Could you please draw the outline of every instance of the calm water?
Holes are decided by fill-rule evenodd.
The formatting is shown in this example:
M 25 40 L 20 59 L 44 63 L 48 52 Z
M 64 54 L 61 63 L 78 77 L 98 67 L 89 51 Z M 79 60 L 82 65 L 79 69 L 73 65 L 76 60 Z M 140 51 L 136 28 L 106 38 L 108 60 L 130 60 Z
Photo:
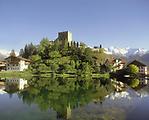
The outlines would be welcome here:
M 133 89 L 129 88 L 122 92 L 115 92 L 112 87 L 110 83 L 98 83 L 98 81 L 87 81 L 83 84 L 81 80 L 67 79 L 69 80 L 58 79 L 54 80 L 54 79 L 41 78 L 37 78 L 28 81 L 28 86 L 23 79 L 10 79 L 5 82 L 1 82 L 0 87 L 0 120 L 60 120 L 64 119 L 81 120 L 149 120 L 149 87 L 147 86 L 139 90 L 135 91 Z

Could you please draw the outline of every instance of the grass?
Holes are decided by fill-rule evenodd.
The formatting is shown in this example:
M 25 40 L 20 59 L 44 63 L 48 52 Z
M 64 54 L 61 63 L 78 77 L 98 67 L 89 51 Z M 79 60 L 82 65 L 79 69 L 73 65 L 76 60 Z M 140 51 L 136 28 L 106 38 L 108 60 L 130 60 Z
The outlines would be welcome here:
M 106 74 L 92 74 L 92 78 L 108 78 L 106 79 L 110 78 L 110 77 L 109 73 L 104 73 Z
M 23 78 L 28 79 L 32 77 L 32 74 L 26 71 L 0 71 L 0 77 L 3 78 Z
M 78 76 L 75 74 L 64 74 L 66 73 L 60 74 L 49 74 L 51 73 L 45 74 L 33 74 L 27 71 L 0 71 L 0 77 L 3 78 L 19 78 L 30 79 L 30 78 L 35 76 L 46 77 L 61 77 L 65 78 L 74 77 L 74 78 Z M 107 80 L 110 76 L 109 73 L 102 74 L 96 73 L 98 74 L 91 74 L 91 76 L 85 75 L 86 76 L 94 78 L 107 78 Z M 82 74 L 81 76 L 83 76 Z

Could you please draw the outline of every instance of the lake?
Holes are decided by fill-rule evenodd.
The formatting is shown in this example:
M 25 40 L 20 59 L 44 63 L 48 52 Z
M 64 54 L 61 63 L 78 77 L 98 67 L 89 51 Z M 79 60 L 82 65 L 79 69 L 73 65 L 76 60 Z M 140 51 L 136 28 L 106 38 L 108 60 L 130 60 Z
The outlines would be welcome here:
M 131 89 L 133 88 L 128 88 L 123 91 L 119 92 L 114 91 L 113 86 L 112 88 L 112 83 L 108 82 L 99 82 L 99 80 L 86 80 L 86 82 L 82 79 L 77 80 L 72 78 L 70 79 L 65 79 L 59 78 L 55 79 L 47 78 L 34 78 L 27 81 L 23 79 L 12 78 L 14 79 L 7 79 L 1 80 L 0 85 L 0 120 L 63 120 L 67 119 L 74 120 L 149 120 L 149 86 L 146 86 L 137 90 Z

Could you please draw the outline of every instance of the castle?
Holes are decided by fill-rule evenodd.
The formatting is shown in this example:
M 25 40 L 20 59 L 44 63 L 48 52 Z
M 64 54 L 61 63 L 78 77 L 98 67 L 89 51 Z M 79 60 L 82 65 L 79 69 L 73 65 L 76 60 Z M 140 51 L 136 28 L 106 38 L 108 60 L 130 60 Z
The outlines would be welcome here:
M 58 39 L 57 37 L 56 42 L 58 40 L 62 46 L 66 45 L 67 44 L 71 45 L 72 41 L 73 41 L 72 38 L 72 33 L 68 31 L 63 31 L 65 32 L 59 32 L 58 35 Z

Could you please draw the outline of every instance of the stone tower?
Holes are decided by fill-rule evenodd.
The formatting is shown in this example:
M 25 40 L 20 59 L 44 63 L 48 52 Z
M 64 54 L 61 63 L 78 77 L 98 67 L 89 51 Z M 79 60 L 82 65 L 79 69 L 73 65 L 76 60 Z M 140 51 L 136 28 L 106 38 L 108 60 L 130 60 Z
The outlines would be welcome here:
M 62 45 L 69 44 L 67 43 L 71 44 L 72 40 L 72 33 L 68 31 L 63 31 L 65 32 L 59 32 L 58 34 L 58 38 Z

